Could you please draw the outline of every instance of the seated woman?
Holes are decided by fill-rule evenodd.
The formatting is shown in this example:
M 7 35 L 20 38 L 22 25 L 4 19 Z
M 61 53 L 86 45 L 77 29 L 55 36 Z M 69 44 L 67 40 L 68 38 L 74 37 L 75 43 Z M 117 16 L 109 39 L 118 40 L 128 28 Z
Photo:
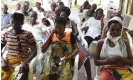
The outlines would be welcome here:
M 131 36 L 129 33 L 129 30 L 125 27 L 123 27 L 122 32 L 122 39 L 127 40 L 125 41 L 129 42 L 132 52 L 133 55 L 133 44 Z M 107 28 L 109 27 L 104 27 L 104 29 L 102 31 L 101 39 L 105 39 L 107 35 L 106 35 L 108 31 Z M 117 16 L 115 16 L 115 18 L 118 18 L 122 20 L 121 17 Z M 114 17 L 113 17 L 113 18 L 114 18 Z
M 96 16 L 94 17 L 90 17 L 87 21 L 83 23 L 82 27 L 82 31 L 85 30 L 86 32 L 85 37 L 84 37 L 88 44 L 88 48 L 89 46 L 90 45 L 92 41 L 96 40 L 96 41 L 100 39 L 102 30 L 104 26 L 103 20 L 104 16 L 103 13 L 103 9 L 100 8 L 96 10 Z
M 78 47 L 76 43 L 76 40 L 74 36 L 71 32 L 65 32 L 65 27 L 66 23 L 65 19 L 61 17 L 57 17 L 55 20 L 55 30 L 50 36 L 46 42 L 47 43 L 43 44 L 42 49 L 42 53 L 46 52 L 49 46 L 51 45 L 52 47 L 52 52 L 50 56 L 49 63 L 49 64 L 43 66 L 43 69 L 40 75 L 40 79 L 38 80 L 54 80 L 52 79 L 57 80 L 72 80 L 73 74 L 73 64 L 72 60 L 74 56 L 78 53 Z
M 97 52 L 95 58 L 95 64 L 96 66 L 100 66 L 100 69 L 98 73 L 98 80 L 132 80 L 133 78 L 133 73 L 130 68 L 133 64 L 133 56 L 132 56 L 130 47 L 129 43 L 121 38 L 122 28 L 122 20 L 119 18 L 114 17 L 114 18 L 111 19 L 108 24 L 108 30 L 107 37 L 103 40 L 99 40 L 99 42 L 97 44 L 96 50 Z

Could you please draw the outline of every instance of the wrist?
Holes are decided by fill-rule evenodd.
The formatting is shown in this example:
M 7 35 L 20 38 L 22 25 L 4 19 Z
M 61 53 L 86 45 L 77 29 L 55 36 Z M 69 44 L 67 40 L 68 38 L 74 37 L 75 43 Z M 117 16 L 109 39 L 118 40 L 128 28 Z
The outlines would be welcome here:
M 70 55 L 69 54 L 68 59 L 71 59 L 72 57 L 72 55 Z
M 122 61 L 123 60 L 122 57 L 118 57 L 120 58 L 117 60 Z
M 106 65 L 110 64 L 108 60 L 108 58 L 104 60 L 104 65 Z

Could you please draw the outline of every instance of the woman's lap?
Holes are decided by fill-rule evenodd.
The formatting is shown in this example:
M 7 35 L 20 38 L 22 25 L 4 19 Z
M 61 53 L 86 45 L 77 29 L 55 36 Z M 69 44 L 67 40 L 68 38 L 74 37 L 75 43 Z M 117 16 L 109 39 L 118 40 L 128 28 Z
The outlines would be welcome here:
M 98 76 L 98 80 L 114 80 L 118 79 L 127 80 L 132 80 L 133 78 L 133 73 L 131 72 L 129 71 L 131 70 L 129 70 L 125 68 L 126 69 L 122 68 L 124 69 L 120 68 L 116 68 L 118 69 L 104 69 L 99 72 Z
M 57 74 L 58 79 L 61 80 L 68 80 L 72 79 L 72 73 L 71 66 L 67 64 L 65 65 L 57 67 L 59 68 L 55 67 L 55 65 L 51 66 L 53 65 L 50 66 L 50 65 L 45 66 L 42 73 L 41 73 L 40 77 L 51 75 Z M 42 78 L 42 80 L 43 80 L 43 79 Z

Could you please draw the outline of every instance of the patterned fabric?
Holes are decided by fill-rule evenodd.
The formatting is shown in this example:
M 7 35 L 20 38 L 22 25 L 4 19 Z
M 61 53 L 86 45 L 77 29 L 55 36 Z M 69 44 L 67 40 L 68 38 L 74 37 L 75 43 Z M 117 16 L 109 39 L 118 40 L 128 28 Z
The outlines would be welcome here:
M 56 36 L 56 34 L 53 34 L 52 43 L 52 52 L 49 60 L 49 64 L 47 65 L 43 65 L 43 67 L 44 67 L 40 76 L 40 80 L 46 80 L 50 80 L 50 76 L 49 79 L 47 78 L 46 77 L 50 75 L 57 74 L 58 76 L 57 75 L 57 80 L 71 80 L 72 78 L 72 70 L 73 72 L 72 60 L 68 60 L 66 61 L 61 65 L 59 65 L 60 61 L 61 58 L 69 56 L 72 52 L 72 49 L 70 41 L 70 36 L 71 36 L 70 34 L 72 33 L 66 33 L 66 34 L 60 41 Z
M 24 59 L 12 57 L 11 57 L 7 58 L 7 59 L 9 71 L 3 71 L 1 68 L 1 72 L 2 78 L 1 76 L 2 80 L 15 80 L 15 77 L 18 72 L 15 72 L 14 70 L 16 67 L 17 66 L 21 64 L 21 61 L 25 60 Z
M 1 44 L 5 44 L 3 45 L 7 44 L 7 50 L 8 52 L 6 56 L 6 60 L 10 69 L 10 70 L 6 72 L 4 71 L 2 71 L 2 80 L 17 80 L 15 79 L 14 79 L 16 74 L 15 69 L 17 66 L 21 64 L 21 62 L 23 62 L 26 58 L 27 60 L 27 58 L 29 54 L 28 55 L 29 47 L 30 45 L 35 43 L 35 40 L 32 34 L 32 33 L 29 32 L 24 30 L 23 31 L 22 33 L 18 35 L 18 36 L 20 40 L 21 41 L 18 41 L 17 36 L 14 32 L 14 30 L 12 29 L 10 30 L 4 34 L 2 36 L 1 40 Z M 19 46 L 21 45 L 21 50 Z
M 7 51 L 8 49 L 7 57 L 13 56 L 22 57 L 28 57 L 29 53 L 28 55 L 29 47 L 29 45 L 33 44 L 34 42 L 35 44 L 35 40 L 32 34 L 32 33 L 29 32 L 24 30 L 23 31 L 22 33 L 18 35 L 20 40 L 21 48 L 21 50 L 19 46 L 20 46 L 18 42 L 19 42 L 17 39 L 17 35 L 15 34 L 13 29 L 11 29 L 11 30 L 2 35 L 1 40 L 1 44 L 7 44 Z
M 126 66 L 122 67 L 116 66 L 105 66 L 101 71 L 99 74 L 99 80 L 133 80 L 133 73 L 129 71 L 131 70 Z
M 47 11 L 46 17 L 52 19 L 54 21 L 56 17 L 56 16 L 55 12 L 51 11 L 49 11 L 48 13 Z

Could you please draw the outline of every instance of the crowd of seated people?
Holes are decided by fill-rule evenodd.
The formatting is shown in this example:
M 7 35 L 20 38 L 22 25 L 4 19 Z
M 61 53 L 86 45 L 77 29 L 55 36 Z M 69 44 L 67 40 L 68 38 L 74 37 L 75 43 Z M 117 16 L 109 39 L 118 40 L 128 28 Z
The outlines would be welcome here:
M 47 11 L 42 7 L 40 2 L 36 2 L 34 7 L 30 7 L 30 3 L 28 1 L 24 1 L 21 3 L 17 3 L 15 8 L 12 12 L 8 12 L 8 7 L 6 4 L 2 4 L 1 11 L 2 9 L 1 20 L 1 29 L 4 30 L 1 34 L 1 75 L 1 80 L 34 80 L 34 76 L 38 80 L 73 80 L 75 66 L 74 65 L 76 55 L 80 54 L 79 59 L 83 59 L 88 62 L 86 66 L 85 66 L 87 74 L 87 80 L 93 80 L 91 72 L 91 68 L 89 62 L 90 61 L 83 58 L 86 54 L 86 50 L 88 54 L 85 58 L 89 59 L 90 54 L 89 49 L 90 46 L 95 40 L 96 42 L 94 57 L 94 62 L 97 67 L 96 75 L 95 80 L 133 80 L 133 41 L 130 35 L 127 30 L 123 27 L 122 23 L 124 18 L 119 13 L 113 13 L 106 26 L 104 20 L 105 19 L 104 14 L 104 10 L 101 8 L 97 8 L 96 4 L 89 5 L 91 4 L 87 1 L 81 6 L 79 14 L 83 13 L 83 18 L 84 19 L 80 20 L 82 24 L 80 26 L 76 26 L 81 23 L 77 23 L 70 18 L 71 10 L 69 7 L 65 6 L 63 2 L 55 3 L 57 2 L 52 2 L 50 6 L 51 10 Z M 85 46 L 80 44 L 84 41 L 87 43 L 87 47 L 85 51 L 81 47 L 85 48 Z M 83 35 L 79 34 L 79 28 Z M 83 37 L 83 39 L 80 38 L 79 35 Z M 7 28 L 5 32 L 4 27 Z

